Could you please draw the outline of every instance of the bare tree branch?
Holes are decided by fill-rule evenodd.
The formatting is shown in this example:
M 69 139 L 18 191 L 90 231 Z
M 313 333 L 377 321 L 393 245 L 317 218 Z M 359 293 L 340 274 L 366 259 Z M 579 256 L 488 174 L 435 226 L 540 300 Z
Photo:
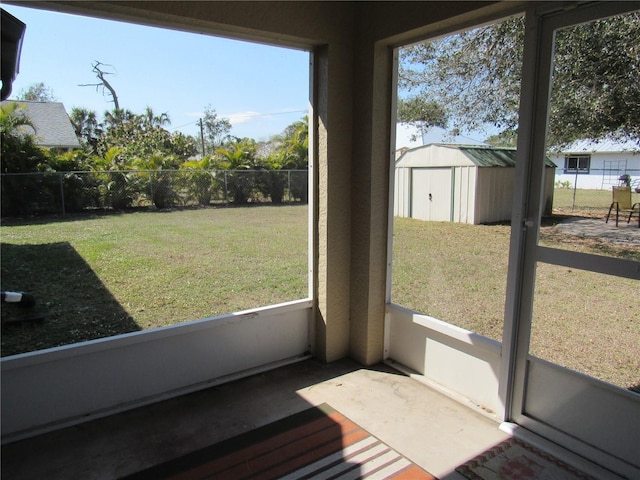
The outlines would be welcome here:
M 102 67 L 108 67 L 115 68 L 111 65 L 105 64 L 100 62 L 96 60 L 92 67 L 93 72 L 94 72 L 100 81 L 99 83 L 89 84 L 81 84 L 78 86 L 92 86 L 96 87 L 96 91 L 101 87 L 104 95 L 104 89 L 107 89 L 112 98 L 113 103 L 116 110 L 120 110 L 118 98 L 115 90 L 111 84 L 106 80 L 105 76 L 114 74 L 111 72 L 105 71 Z

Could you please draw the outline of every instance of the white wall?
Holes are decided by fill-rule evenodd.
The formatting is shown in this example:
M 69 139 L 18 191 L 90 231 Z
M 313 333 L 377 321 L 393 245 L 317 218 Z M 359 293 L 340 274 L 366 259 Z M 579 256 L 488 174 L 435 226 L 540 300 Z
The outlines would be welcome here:
M 484 168 L 478 168 L 478 176 L 476 188 L 475 209 L 475 224 L 495 222 L 509 220 L 511 217 L 514 182 L 515 168 L 509 167 L 488 167 Z
M 478 168 L 474 166 L 460 166 L 454 168 L 453 217 L 453 221 L 461 223 L 476 223 L 476 218 L 475 201 L 477 189 L 477 182 Z
M 455 222 L 475 224 L 508 221 L 511 217 L 515 169 L 508 167 L 477 167 L 473 165 L 461 165 L 452 167 L 453 175 L 453 196 L 452 217 Z M 412 198 L 412 169 L 417 167 L 399 167 L 395 169 L 394 194 L 394 215 L 402 217 L 413 217 L 411 202 Z M 545 214 L 551 214 L 554 182 L 553 169 L 547 167 L 545 182 Z
M 419 375 L 421 380 L 435 388 L 464 402 L 495 418 L 499 418 L 503 408 L 498 395 L 498 380 L 500 376 L 501 346 L 498 342 L 428 316 L 419 314 L 394 304 L 387 304 L 385 359 L 397 368 L 408 367 L 408 373 Z
M 411 217 L 410 203 L 411 193 L 411 168 L 400 167 L 395 169 L 394 192 L 394 216 L 403 217 Z
M 617 460 L 623 460 L 615 467 L 628 478 L 640 478 L 640 404 L 637 394 L 614 386 L 588 376 L 540 359 L 530 356 L 527 363 L 527 393 L 526 408 L 528 415 L 553 426 L 571 439 L 578 438 L 586 439 L 592 450 L 582 454 L 598 463 L 607 459 L 597 459 L 614 444 L 618 445 L 616 452 Z
M 306 358 L 310 350 L 311 300 L 302 300 L 285 304 L 181 324 L 7 357 L 1 359 L 2 389 L 2 442 L 23 438 L 211 386 L 223 381 L 269 369 Z

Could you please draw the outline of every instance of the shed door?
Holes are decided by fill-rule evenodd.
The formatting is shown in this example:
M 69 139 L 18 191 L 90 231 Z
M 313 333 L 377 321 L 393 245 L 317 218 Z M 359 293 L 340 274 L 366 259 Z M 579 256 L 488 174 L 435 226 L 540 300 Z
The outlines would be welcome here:
M 449 166 L 445 168 L 414 168 L 412 172 L 411 195 L 411 217 L 417 219 L 435 221 L 451 221 L 452 217 L 452 170 Z

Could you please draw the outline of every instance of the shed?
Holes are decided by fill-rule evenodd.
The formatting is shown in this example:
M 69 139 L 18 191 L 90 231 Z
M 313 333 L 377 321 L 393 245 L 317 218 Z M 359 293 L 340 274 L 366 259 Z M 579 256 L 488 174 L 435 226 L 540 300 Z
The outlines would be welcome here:
M 395 163 L 394 215 L 432 221 L 446 221 L 475 224 L 489 223 L 510 220 L 511 216 L 516 156 L 516 149 L 474 145 L 431 144 L 406 151 Z M 550 215 L 552 210 L 554 185 L 555 165 L 547 159 L 546 163 L 544 205 L 544 215 Z

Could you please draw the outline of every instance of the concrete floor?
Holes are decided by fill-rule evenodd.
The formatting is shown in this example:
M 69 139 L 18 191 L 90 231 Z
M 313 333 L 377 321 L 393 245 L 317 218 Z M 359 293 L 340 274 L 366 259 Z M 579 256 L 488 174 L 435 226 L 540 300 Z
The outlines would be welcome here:
M 464 478 L 452 471 L 460 464 L 507 438 L 507 434 L 499 430 L 499 424 L 386 366 L 364 368 L 349 360 L 326 364 L 310 360 L 177 398 L 7 445 L 2 446 L 2 480 L 57 479 L 111 479 L 130 474 L 272 422 L 321 403 L 326 403 L 441 480 L 455 480 Z

